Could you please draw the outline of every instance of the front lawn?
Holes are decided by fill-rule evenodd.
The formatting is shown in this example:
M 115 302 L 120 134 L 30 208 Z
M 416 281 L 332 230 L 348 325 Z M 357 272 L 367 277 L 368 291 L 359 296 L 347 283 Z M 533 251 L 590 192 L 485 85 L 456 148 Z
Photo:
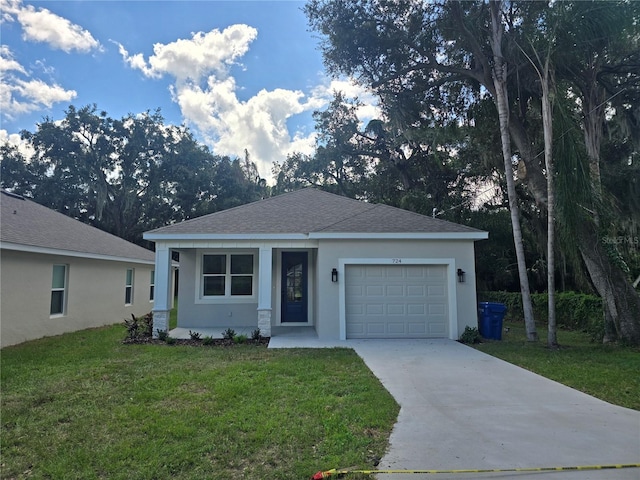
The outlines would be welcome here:
M 131 479 L 217 479 L 243 478 L 297 479 L 308 478 L 317 471 L 346 466 L 370 467 L 383 455 L 399 407 L 355 353 L 350 349 L 273 350 L 252 346 L 236 346 L 229 348 L 143 345 L 122 345 L 126 330 L 119 325 L 30 342 L 1 350 L 2 422 L 1 438 L 2 454 L 0 478 Z
M 540 341 L 536 343 L 527 342 L 523 323 L 509 322 L 504 324 L 507 329 L 501 341 L 486 341 L 474 346 L 479 350 L 507 361 L 616 405 L 640 410 L 640 348 L 606 345 L 592 342 L 588 334 L 578 331 L 558 330 L 557 335 L 560 348 L 551 350 L 546 347 L 546 324 L 537 328 Z

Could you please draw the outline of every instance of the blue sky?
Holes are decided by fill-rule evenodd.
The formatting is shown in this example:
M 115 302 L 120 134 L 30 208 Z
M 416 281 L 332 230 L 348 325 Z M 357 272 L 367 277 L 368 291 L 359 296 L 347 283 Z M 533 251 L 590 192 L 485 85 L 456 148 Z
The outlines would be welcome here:
M 309 31 L 302 9 L 304 1 L 40 1 L 0 0 L 2 15 L 0 43 L 0 141 L 20 142 L 17 135 L 23 128 L 32 132 L 43 118 L 62 119 L 69 105 L 80 107 L 94 103 L 114 119 L 159 108 L 167 124 L 186 124 L 215 154 L 241 156 L 248 149 L 262 176 L 269 179 L 273 161 L 282 161 L 292 151 L 312 153 L 314 140 L 312 112 L 326 108 L 333 90 L 343 90 L 349 96 L 357 96 L 368 104 L 374 100 L 347 79 L 330 79 L 325 75 L 316 35 Z M 375 108 L 363 109 L 362 117 L 375 116 Z

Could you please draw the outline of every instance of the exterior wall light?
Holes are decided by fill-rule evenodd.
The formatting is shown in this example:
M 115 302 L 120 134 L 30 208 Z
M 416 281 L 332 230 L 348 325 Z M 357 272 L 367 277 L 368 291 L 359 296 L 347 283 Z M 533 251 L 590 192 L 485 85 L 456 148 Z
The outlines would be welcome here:
M 331 274 L 331 281 L 334 283 L 338 281 L 338 272 L 336 268 L 333 268 Z
M 457 270 L 458 281 L 459 283 L 463 283 L 465 282 L 465 278 L 466 272 L 463 270 L 459 268 Z

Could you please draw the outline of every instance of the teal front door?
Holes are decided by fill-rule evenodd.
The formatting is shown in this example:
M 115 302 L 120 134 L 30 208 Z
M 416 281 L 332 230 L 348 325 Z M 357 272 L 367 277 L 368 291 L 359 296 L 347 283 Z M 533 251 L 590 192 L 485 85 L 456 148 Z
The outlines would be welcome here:
M 284 323 L 303 323 L 308 322 L 308 256 L 307 252 L 282 252 L 282 277 L 281 281 L 282 289 L 281 293 L 282 297 L 281 320 Z

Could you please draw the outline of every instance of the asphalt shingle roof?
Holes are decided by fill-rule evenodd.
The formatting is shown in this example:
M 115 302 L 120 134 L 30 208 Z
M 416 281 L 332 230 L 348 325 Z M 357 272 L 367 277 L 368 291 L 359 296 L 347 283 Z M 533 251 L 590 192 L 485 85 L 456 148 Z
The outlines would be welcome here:
M 372 204 L 329 193 L 313 188 L 307 188 L 185 221 L 148 232 L 154 235 L 173 234 L 288 234 L 335 233 L 481 233 L 477 229 L 415 213 L 381 204 Z
M 0 224 L 0 241 L 20 245 L 95 255 L 114 257 L 142 261 L 155 261 L 155 256 L 153 252 L 113 235 L 88 225 L 24 198 L 2 191 L 0 198 L 1 209 Z

